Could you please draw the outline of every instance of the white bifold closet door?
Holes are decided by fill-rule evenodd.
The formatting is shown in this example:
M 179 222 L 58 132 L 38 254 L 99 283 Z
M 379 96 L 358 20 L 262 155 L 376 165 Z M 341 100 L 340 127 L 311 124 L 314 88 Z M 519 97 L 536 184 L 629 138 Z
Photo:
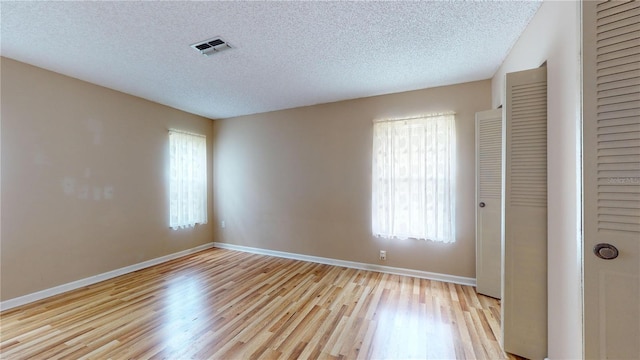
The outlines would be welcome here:
M 531 359 L 542 359 L 546 357 L 547 347 L 547 91 L 546 68 L 542 67 L 537 69 L 507 74 L 506 78 L 505 165 L 504 233 L 504 289 L 502 301 L 503 343 L 505 351 Z
M 476 112 L 476 272 L 477 292 L 486 295 L 496 298 L 501 298 L 501 290 L 502 248 L 501 244 L 502 172 L 502 109 Z
M 640 359 L 640 2 L 622 1 L 605 2 L 585 1 L 583 5 L 583 112 L 584 244 L 583 248 L 584 280 L 584 329 L 585 359 Z

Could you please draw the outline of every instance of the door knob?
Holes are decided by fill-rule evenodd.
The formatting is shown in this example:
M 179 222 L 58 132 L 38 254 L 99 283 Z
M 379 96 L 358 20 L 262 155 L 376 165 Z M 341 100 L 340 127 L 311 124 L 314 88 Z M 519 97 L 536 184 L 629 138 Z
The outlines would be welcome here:
M 486 206 L 484 202 L 480 202 L 479 205 L 479 207 L 484 208 Z
M 611 260 L 617 258 L 619 253 L 617 248 L 614 246 L 610 244 L 604 243 L 600 243 L 596 245 L 595 244 L 593 251 L 596 256 L 602 259 L 607 260 Z

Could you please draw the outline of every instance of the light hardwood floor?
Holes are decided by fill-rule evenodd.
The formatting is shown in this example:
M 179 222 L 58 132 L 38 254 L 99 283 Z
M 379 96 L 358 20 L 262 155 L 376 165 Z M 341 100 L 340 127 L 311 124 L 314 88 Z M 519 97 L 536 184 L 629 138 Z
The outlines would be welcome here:
M 204 358 L 223 359 L 315 359 L 360 358 L 383 359 L 491 359 L 514 358 L 500 350 L 500 304 L 497 300 L 477 294 L 473 287 L 407 277 L 218 249 L 210 249 L 182 258 L 4 312 L 0 314 L 0 359 L 55 359 L 59 358 L 130 359 L 162 358 L 167 359 Z

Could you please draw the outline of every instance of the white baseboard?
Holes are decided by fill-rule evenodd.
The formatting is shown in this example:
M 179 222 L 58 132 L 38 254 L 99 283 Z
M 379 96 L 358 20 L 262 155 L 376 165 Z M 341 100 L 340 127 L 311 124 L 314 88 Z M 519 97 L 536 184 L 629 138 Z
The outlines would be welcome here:
M 208 243 L 196 247 L 142 262 L 100 274 L 50 288 L 15 298 L 0 302 L 0 311 L 4 311 L 12 308 L 33 302 L 49 297 L 90 285 L 106 280 L 122 275 L 149 267 L 175 259 L 187 255 L 206 249 L 214 247 L 214 243 Z
M 348 261 L 307 255 L 278 251 L 237 245 L 227 243 L 213 242 L 214 247 L 272 256 L 298 260 L 318 263 L 379 272 L 392 274 L 409 276 L 458 284 L 472 286 L 476 286 L 476 279 L 445 274 L 422 271 L 418 270 L 394 267 L 372 264 Z
M 0 302 L 0 312 L 66 292 L 74 290 L 122 275 L 159 264 L 206 249 L 214 247 L 272 256 L 291 259 L 372 271 L 408 276 L 472 286 L 476 286 L 476 279 L 451 275 L 417 270 L 341 260 L 258 248 L 237 245 L 225 243 L 214 242 L 201 245 L 196 247 L 121 268 L 61 285 L 22 296 Z

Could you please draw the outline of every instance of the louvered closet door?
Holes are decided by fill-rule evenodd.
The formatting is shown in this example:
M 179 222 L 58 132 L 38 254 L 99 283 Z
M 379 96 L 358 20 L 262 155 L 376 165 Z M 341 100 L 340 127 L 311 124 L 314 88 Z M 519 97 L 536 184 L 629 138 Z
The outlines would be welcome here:
M 507 74 L 505 173 L 504 256 L 504 291 L 502 301 L 504 350 L 531 359 L 541 359 L 546 357 L 547 345 L 547 93 L 546 68 L 537 69 Z
M 584 70 L 583 95 L 584 99 L 583 116 L 584 236 L 584 296 L 585 358 L 640 359 L 640 2 L 583 2 L 583 62 Z M 613 259 L 603 259 L 596 256 L 593 249 L 599 244 L 607 244 L 617 248 L 618 256 Z M 605 248 L 600 252 L 605 258 L 615 256 L 615 250 Z
M 476 113 L 476 270 L 477 292 L 496 298 L 501 298 L 501 280 L 502 259 L 501 248 L 502 164 L 502 110 L 498 109 Z

